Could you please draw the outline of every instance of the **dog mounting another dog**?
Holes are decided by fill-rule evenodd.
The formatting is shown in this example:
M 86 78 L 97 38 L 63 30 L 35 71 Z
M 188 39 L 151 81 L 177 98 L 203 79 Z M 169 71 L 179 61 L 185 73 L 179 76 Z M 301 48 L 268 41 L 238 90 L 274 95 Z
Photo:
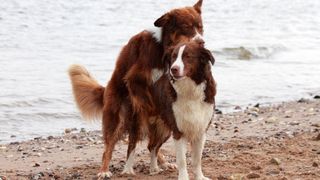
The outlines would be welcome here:
M 200 179 L 204 179 L 201 169 L 201 153 L 205 139 L 204 132 L 210 121 L 213 112 L 215 89 L 215 84 L 211 74 L 211 67 L 209 63 L 214 61 L 210 52 L 203 47 L 205 43 L 201 40 L 203 32 L 201 13 L 202 0 L 199 0 L 194 6 L 175 9 L 165 14 L 155 21 L 156 30 L 146 30 L 132 37 L 127 44 L 123 47 L 117 60 L 116 67 L 106 88 L 98 84 L 85 68 L 79 65 L 70 66 L 69 72 L 76 103 L 84 118 L 90 120 L 102 118 L 103 134 L 105 149 L 103 156 L 101 169 L 98 175 L 100 179 L 113 176 L 109 169 L 109 164 L 115 144 L 123 135 L 128 134 L 129 140 L 126 163 L 122 173 L 134 175 L 133 165 L 136 143 L 147 137 L 149 141 L 148 148 L 151 153 L 150 173 L 154 174 L 161 171 L 157 164 L 163 169 L 176 167 L 174 165 L 166 162 L 159 150 L 164 142 L 173 134 L 177 147 L 177 161 L 179 168 L 179 179 L 188 178 L 185 165 L 185 142 L 190 141 L 192 145 L 196 177 Z

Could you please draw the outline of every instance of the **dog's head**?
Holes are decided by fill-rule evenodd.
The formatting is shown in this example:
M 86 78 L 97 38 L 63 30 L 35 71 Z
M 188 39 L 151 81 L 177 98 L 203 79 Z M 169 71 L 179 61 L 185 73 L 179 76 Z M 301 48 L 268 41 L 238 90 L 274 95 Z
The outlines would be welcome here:
M 182 42 L 187 42 L 194 39 L 202 38 L 203 32 L 203 27 L 202 23 L 201 12 L 202 0 L 199 0 L 194 6 L 190 7 L 175 9 L 165 14 L 155 21 L 154 26 L 162 28 L 163 34 L 162 39 L 165 47 L 175 45 Z
M 169 48 L 167 52 L 164 57 L 166 62 L 169 66 L 170 76 L 175 80 L 181 80 L 188 77 L 199 83 L 205 80 L 206 76 L 211 74 L 211 66 L 214 64 L 215 60 L 211 52 L 203 46 L 202 42 L 198 40 L 194 40 L 196 41 L 191 41 L 187 43 L 183 43 L 178 45 L 173 48 Z

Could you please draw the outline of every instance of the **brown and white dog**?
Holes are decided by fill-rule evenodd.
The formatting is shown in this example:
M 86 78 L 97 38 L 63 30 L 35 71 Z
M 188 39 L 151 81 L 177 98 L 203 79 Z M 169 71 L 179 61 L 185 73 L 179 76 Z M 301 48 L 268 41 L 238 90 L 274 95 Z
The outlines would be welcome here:
M 162 76 L 155 84 L 153 94 L 155 104 L 158 108 L 158 112 L 164 124 L 168 125 L 172 131 L 175 144 L 176 156 L 176 160 L 178 167 L 180 180 L 185 180 L 189 179 L 186 164 L 186 145 L 189 141 L 191 143 L 192 151 L 191 155 L 194 174 L 196 180 L 208 180 L 202 173 L 201 164 L 202 151 L 205 143 L 205 134 L 213 116 L 215 103 L 216 85 L 211 72 L 211 67 L 214 63 L 214 59 L 210 51 L 204 48 L 203 44 L 195 41 L 176 46 L 172 52 L 165 56 L 170 65 L 170 72 Z
M 169 165 L 158 152 L 161 146 L 171 135 L 171 129 L 160 120 L 156 113 L 156 107 L 153 101 L 152 92 L 153 85 L 168 69 L 167 64 L 163 60 L 164 53 L 169 47 L 174 46 L 182 42 L 187 42 L 191 40 L 201 38 L 203 31 L 201 13 L 202 0 L 199 0 L 194 6 L 190 7 L 175 9 L 165 14 L 155 21 L 156 31 L 152 30 L 146 30 L 134 36 L 129 40 L 128 44 L 123 47 L 117 60 L 116 66 L 111 78 L 106 88 L 98 84 L 97 82 L 84 67 L 77 65 L 70 66 L 69 73 L 73 88 L 76 103 L 82 114 L 85 119 L 102 119 L 103 133 L 105 148 L 102 166 L 98 175 L 100 178 L 111 177 L 112 173 L 109 170 L 109 164 L 115 144 L 124 134 L 129 133 L 129 142 L 127 154 L 127 161 L 123 171 L 126 174 L 134 174 L 133 167 L 133 162 L 136 144 L 146 136 L 149 138 L 148 148 L 151 153 L 151 158 L 150 173 L 156 173 L 160 171 L 157 164 L 157 156 L 160 164 L 164 168 Z

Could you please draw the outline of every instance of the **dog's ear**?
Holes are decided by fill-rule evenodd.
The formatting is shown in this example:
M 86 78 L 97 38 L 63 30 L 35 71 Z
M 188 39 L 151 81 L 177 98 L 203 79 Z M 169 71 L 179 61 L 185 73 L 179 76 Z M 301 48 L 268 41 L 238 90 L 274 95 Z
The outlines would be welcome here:
M 203 0 L 200 0 L 193 6 L 196 11 L 200 14 L 201 14 L 201 9 Z
M 154 25 L 157 27 L 162 27 L 167 23 L 169 22 L 170 17 L 169 13 L 167 13 L 163 15 L 154 22 Z
M 200 58 L 201 56 L 201 60 L 206 61 L 204 62 L 210 61 L 213 66 L 215 62 L 215 60 L 210 50 L 209 50 L 205 48 L 201 47 L 200 54 L 201 52 Z

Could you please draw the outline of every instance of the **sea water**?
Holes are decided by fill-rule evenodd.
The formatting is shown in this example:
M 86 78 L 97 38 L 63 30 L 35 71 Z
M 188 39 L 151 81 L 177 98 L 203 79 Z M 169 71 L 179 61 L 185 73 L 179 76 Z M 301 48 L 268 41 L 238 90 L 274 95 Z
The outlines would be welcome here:
M 122 47 L 128 42 L 129 38 L 142 30 L 152 27 L 155 20 L 170 9 L 186 6 L 193 5 L 196 0 L 66 0 L 0 0 L 0 143 L 29 139 L 37 136 L 58 135 L 62 133 L 65 128 L 74 128 L 101 129 L 101 122 L 88 123 L 82 120 L 73 100 L 69 78 L 67 72 L 68 66 L 75 63 L 84 65 L 101 84 L 105 86 L 109 79 L 114 68 L 116 59 Z M 320 1 L 314 0 L 204 0 L 203 9 L 203 17 L 205 32 L 204 36 L 207 48 L 213 51 L 216 61 L 213 69 L 213 73 L 218 85 L 217 102 L 217 107 L 227 112 L 231 110 L 236 106 L 244 106 L 257 103 L 270 103 L 295 100 L 320 91 Z

